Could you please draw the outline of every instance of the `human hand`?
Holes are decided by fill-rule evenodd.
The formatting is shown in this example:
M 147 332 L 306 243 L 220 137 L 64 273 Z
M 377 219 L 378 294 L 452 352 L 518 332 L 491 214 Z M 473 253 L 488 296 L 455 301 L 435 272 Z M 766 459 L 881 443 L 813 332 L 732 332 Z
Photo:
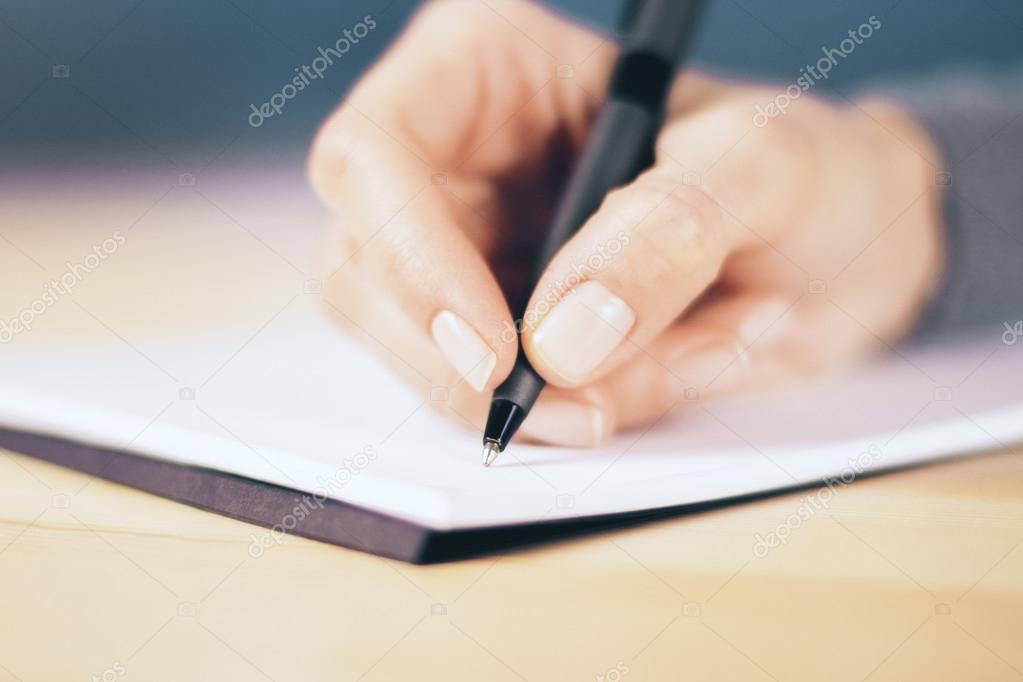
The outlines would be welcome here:
M 678 404 L 722 392 L 771 385 L 833 370 L 903 335 L 910 328 L 940 275 L 942 247 L 932 144 L 907 114 L 879 100 L 836 106 L 803 94 L 781 117 L 754 121 L 756 106 L 772 100 L 778 91 L 684 74 L 673 89 L 653 168 L 614 193 L 549 264 L 520 323 L 525 353 L 549 384 L 520 431 L 540 441 L 577 446 L 596 445 L 615 430 L 654 422 Z M 324 125 L 311 151 L 310 176 L 336 219 L 327 249 L 325 302 L 340 324 L 372 347 L 428 398 L 436 386 L 449 388 L 441 409 L 480 428 L 491 392 L 510 372 L 517 350 L 516 324 L 505 300 L 516 300 L 572 159 L 583 143 L 613 65 L 614 47 L 598 36 L 526 2 L 445 0 L 429 4 Z

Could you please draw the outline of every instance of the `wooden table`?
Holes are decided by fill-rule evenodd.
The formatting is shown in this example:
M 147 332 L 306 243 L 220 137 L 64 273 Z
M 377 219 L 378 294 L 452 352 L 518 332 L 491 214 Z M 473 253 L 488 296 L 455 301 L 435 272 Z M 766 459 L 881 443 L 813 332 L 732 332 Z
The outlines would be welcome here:
M 825 507 L 805 518 L 792 516 L 812 490 L 540 548 L 446 565 L 417 567 L 292 537 L 255 558 L 249 554 L 250 537 L 260 529 L 0 450 L 0 680 L 221 680 L 721 680 L 1020 680 L 1023 674 L 1023 458 L 1019 453 L 990 454 L 864 480 L 838 490 Z M 788 522 L 787 542 L 766 550 L 756 542 Z

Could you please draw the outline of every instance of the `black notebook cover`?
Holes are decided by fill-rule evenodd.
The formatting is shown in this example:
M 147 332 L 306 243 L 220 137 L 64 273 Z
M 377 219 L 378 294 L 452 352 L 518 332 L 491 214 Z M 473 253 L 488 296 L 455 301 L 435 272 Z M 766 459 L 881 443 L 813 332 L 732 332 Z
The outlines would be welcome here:
M 421 564 L 449 561 L 576 536 L 584 533 L 625 526 L 769 495 L 764 493 L 729 500 L 583 518 L 510 525 L 440 531 L 405 520 L 329 498 L 319 500 L 314 511 L 298 521 L 293 512 L 298 505 L 308 508 L 311 494 L 207 468 L 184 465 L 130 453 L 80 444 L 59 438 L 0 428 L 0 447 L 200 508 L 264 527 L 277 529 L 287 515 L 295 522 L 288 533 L 404 561 Z

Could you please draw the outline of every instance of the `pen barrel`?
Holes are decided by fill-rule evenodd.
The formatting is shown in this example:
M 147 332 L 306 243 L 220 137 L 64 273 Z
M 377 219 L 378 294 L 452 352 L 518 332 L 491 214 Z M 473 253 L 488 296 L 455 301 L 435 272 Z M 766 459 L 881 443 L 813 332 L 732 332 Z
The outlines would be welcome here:
M 706 5 L 706 0 L 628 0 L 623 7 L 619 30 L 621 37 L 620 44 L 624 54 L 636 49 L 653 54 L 669 64 L 677 64 L 685 49 L 691 45 L 694 31 Z
M 603 105 L 594 123 L 588 143 L 574 167 L 548 232 L 535 261 L 535 267 L 525 291 L 526 298 L 519 307 L 519 326 L 527 325 L 525 312 L 529 297 L 551 260 L 558 251 L 598 209 L 607 193 L 630 182 L 652 159 L 654 137 L 659 126 L 661 115 L 659 101 L 655 107 L 652 102 L 623 97 L 609 100 Z M 520 343 L 515 368 L 504 383 L 495 390 L 494 400 L 510 400 L 528 412 L 544 386 L 544 381 L 528 362 Z M 562 296 L 568 292 L 554 291 L 551 296 Z
M 655 137 L 663 117 L 664 102 L 667 97 L 678 61 L 690 44 L 693 31 L 704 8 L 705 0 L 629 0 L 622 18 L 622 50 L 611 77 L 606 100 L 599 112 L 580 156 L 573 168 L 536 261 L 526 293 L 532 292 L 555 254 L 597 210 L 608 192 L 631 181 L 653 161 Z M 518 310 L 524 312 L 529 299 L 523 301 Z
M 636 101 L 624 100 L 609 100 L 601 109 L 590 133 L 591 143 L 587 144 L 573 169 L 547 234 L 541 245 L 527 291 L 532 292 L 552 259 L 560 249 L 598 209 L 608 192 L 628 183 L 651 162 L 653 151 L 653 141 L 660 117 L 660 110 L 651 110 Z M 526 299 L 520 308 L 520 313 L 525 311 Z
M 524 297 L 517 309 L 520 336 L 526 321 L 526 308 L 533 293 L 549 299 L 563 297 L 567 291 L 537 292 L 535 287 L 555 255 L 598 209 L 609 192 L 630 182 L 653 161 L 655 137 L 663 116 L 663 106 L 674 75 L 675 65 L 686 47 L 703 5 L 703 0 L 632 0 L 623 18 L 622 50 L 609 85 L 607 97 L 594 122 L 586 144 L 572 170 L 548 231 L 535 260 L 534 270 L 524 289 Z M 509 376 L 495 391 L 485 432 L 486 441 L 497 441 L 502 451 L 542 391 L 545 382 L 528 361 L 520 342 L 515 365 Z
M 616 99 L 605 102 L 594 124 L 589 144 L 575 165 L 562 200 L 558 206 L 549 231 L 541 247 L 526 295 L 532 292 L 553 256 L 597 210 L 608 192 L 631 181 L 651 160 L 653 139 L 659 124 L 660 110 L 629 99 Z M 493 399 L 510 401 L 528 412 L 546 383 L 527 360 L 520 343 L 515 366 L 508 379 L 496 389 Z M 527 325 L 525 311 L 528 298 L 520 306 L 519 326 Z M 551 292 L 560 296 L 568 292 Z

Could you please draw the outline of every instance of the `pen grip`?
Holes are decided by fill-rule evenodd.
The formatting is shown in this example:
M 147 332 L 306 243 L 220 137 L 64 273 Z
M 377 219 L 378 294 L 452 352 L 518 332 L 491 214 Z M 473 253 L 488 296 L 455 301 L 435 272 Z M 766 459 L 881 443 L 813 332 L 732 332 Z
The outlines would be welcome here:
M 525 412 L 530 410 L 544 387 L 545 382 L 528 361 L 520 343 L 514 367 L 507 379 L 494 391 L 493 401 L 504 400 L 512 402 Z
M 606 102 L 595 121 L 589 142 L 574 168 L 536 262 L 536 266 L 519 309 L 519 326 L 524 325 L 525 311 L 528 299 L 553 256 L 597 210 L 608 192 L 629 182 L 647 165 L 652 157 L 653 138 L 658 128 L 659 112 L 630 99 L 614 99 Z M 527 360 L 520 343 L 515 366 L 508 379 L 495 390 L 494 400 L 509 400 L 528 412 L 546 383 Z M 568 292 L 552 292 L 551 295 L 563 295 Z

